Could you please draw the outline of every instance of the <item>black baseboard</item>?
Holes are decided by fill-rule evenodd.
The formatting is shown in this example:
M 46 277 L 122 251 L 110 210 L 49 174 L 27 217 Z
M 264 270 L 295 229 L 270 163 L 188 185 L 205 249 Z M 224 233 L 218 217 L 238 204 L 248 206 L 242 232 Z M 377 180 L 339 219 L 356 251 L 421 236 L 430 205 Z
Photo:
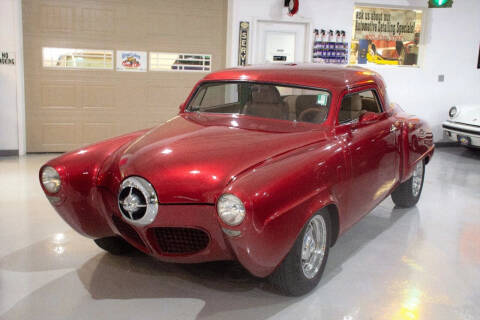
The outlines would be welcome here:
M 17 150 L 0 150 L 0 156 L 17 156 L 19 155 L 19 151 Z

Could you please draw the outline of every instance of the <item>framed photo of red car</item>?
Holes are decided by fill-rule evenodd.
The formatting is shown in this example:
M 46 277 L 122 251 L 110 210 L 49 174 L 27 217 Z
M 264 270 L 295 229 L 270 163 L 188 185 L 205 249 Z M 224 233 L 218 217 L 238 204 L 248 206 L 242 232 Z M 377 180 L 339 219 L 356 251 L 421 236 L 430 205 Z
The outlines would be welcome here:
M 122 51 L 118 50 L 116 56 L 116 71 L 137 72 L 147 72 L 147 52 L 143 51 Z

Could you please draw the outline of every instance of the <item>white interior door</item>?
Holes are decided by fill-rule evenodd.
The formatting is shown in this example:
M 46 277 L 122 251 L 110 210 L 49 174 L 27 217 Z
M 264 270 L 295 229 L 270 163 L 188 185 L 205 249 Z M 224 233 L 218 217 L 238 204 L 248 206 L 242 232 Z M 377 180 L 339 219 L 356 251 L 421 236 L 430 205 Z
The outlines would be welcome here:
M 307 60 L 305 55 L 306 49 L 306 37 L 307 25 L 302 23 L 286 23 L 278 22 L 258 21 L 255 47 L 254 64 L 275 63 L 283 63 L 304 62 Z

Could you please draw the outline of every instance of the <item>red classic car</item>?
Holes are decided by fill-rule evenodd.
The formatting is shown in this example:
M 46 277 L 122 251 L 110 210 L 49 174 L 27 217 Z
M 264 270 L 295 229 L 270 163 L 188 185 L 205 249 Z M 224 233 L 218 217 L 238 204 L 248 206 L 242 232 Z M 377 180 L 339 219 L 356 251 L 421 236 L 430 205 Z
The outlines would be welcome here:
M 183 263 L 194 263 L 218 260 L 237 260 L 252 274 L 259 277 L 268 277 L 281 292 L 290 295 L 302 295 L 316 286 L 323 272 L 330 248 L 341 234 L 390 195 L 397 206 L 410 207 L 416 205 L 422 190 L 425 165 L 430 161 L 434 150 L 432 132 L 423 121 L 406 113 L 389 101 L 383 80 L 378 74 L 363 68 L 289 64 L 238 68 L 211 73 L 199 81 L 180 109 L 178 116 L 156 127 L 111 139 L 67 153 L 46 163 L 39 172 L 42 187 L 54 208 L 76 231 L 95 240 L 100 247 L 114 254 L 120 254 L 135 248 L 164 261 Z

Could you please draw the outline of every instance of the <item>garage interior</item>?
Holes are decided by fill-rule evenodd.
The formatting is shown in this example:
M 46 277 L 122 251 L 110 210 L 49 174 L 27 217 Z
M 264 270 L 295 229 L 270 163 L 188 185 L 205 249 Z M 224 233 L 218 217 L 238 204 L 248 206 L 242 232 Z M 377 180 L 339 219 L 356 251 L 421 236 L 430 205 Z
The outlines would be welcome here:
M 161 262 L 139 252 L 117 257 L 103 251 L 92 241 L 75 232 L 56 212 L 43 193 L 39 180 L 39 170 L 42 165 L 63 153 L 109 138 L 162 124 L 175 116 L 197 82 L 210 72 L 241 65 L 242 23 L 248 21 L 245 64 L 284 63 L 315 63 L 315 42 L 322 30 L 345 31 L 346 43 L 355 42 L 352 18 L 358 4 L 352 0 L 299 0 L 298 13 L 290 14 L 287 0 L 188 0 L 170 1 L 84 0 L 72 2 L 53 0 L 2 0 L 0 16 L 0 51 L 15 59 L 15 64 L 0 64 L 0 188 L 4 193 L 0 198 L 0 297 L 0 319 L 152 319 L 292 319 L 480 319 L 480 150 L 463 146 L 444 135 L 442 123 L 448 119 L 452 106 L 477 105 L 480 119 L 478 92 L 480 81 L 480 40 L 474 36 L 480 32 L 480 3 L 476 0 L 455 1 L 449 8 L 430 8 L 428 3 L 443 4 L 434 0 L 371 0 L 367 6 L 422 12 L 416 64 L 407 66 L 366 64 L 385 79 L 390 100 L 398 103 L 407 112 L 427 121 L 434 133 L 435 154 L 427 167 L 421 199 L 416 206 L 407 209 L 396 207 L 389 197 L 340 237 L 332 248 L 320 283 L 310 294 L 293 298 L 279 295 L 266 280 L 254 277 L 237 262 L 215 262 L 199 264 L 177 264 Z M 137 52 L 137 59 L 148 64 L 145 70 L 121 70 L 121 53 Z M 102 67 L 81 67 L 81 59 L 102 53 Z M 155 66 L 155 57 L 173 56 L 173 67 Z M 56 55 L 52 65 L 48 60 L 48 52 L 69 52 Z M 76 61 L 72 49 L 85 54 Z M 201 70 L 187 60 L 201 61 Z M 57 62 L 63 54 L 64 64 Z

